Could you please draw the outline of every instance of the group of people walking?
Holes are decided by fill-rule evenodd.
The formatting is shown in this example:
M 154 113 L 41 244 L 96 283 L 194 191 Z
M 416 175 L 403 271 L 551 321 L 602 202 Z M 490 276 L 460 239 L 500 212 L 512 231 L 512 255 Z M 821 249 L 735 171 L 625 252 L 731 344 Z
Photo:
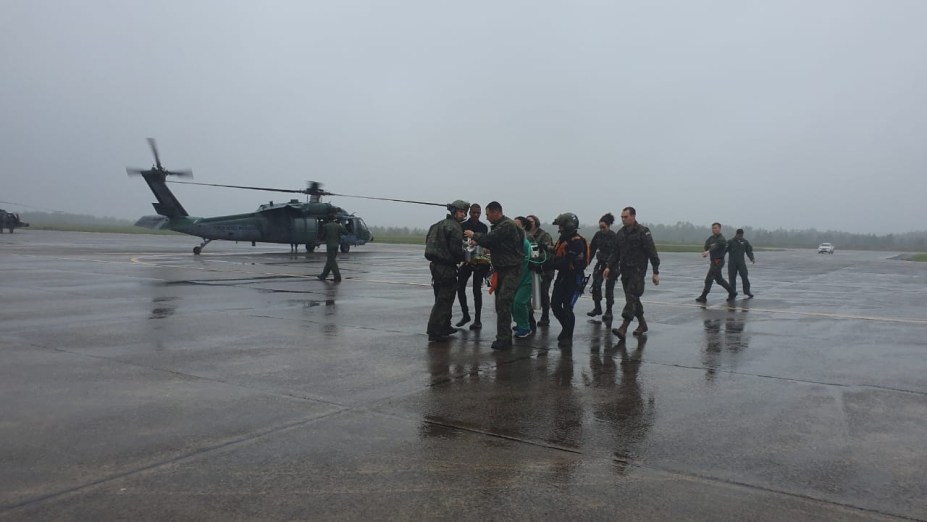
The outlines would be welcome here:
M 430 343 L 444 341 L 468 323 L 471 330 L 482 329 L 482 285 L 492 272 L 490 293 L 495 293 L 496 337 L 491 348 L 501 350 L 512 346 L 513 338 L 525 338 L 550 324 L 549 313 L 553 312 L 561 327 L 557 346 L 566 349 L 571 348 L 575 323 L 574 307 L 588 280 L 584 272 L 594 258 L 591 290 L 594 307 L 587 316 L 600 316 L 610 324 L 613 318 L 614 289 L 619 276 L 626 301 L 621 313 L 622 323 L 611 333 L 624 340 L 631 323 L 638 322 L 631 335 L 640 336 L 649 330 L 641 300 L 649 265 L 653 285 L 660 284 L 660 260 L 649 228 L 637 222 L 635 208 L 626 206 L 620 213 L 621 227 L 615 232 L 611 228 L 615 221 L 613 214 L 607 213 L 600 218 L 597 231 L 589 243 L 580 233 L 578 216 L 569 212 L 558 215 L 553 223 L 558 229 L 557 241 L 540 227 L 540 221 L 534 214 L 511 219 L 504 215 L 501 204 L 495 201 L 487 204 L 485 212 L 491 226 L 481 223 L 482 207 L 458 199 L 447 205 L 447 216 L 430 227 L 426 239 L 425 257 L 429 260 L 435 299 L 428 322 L 427 331 Z M 755 262 L 752 245 L 744 237 L 744 230 L 739 228 L 729 241 L 721 234 L 721 223 L 712 223 L 712 234 L 705 242 L 702 256 L 709 259 L 709 268 L 702 293 L 695 300 L 704 304 L 713 284 L 717 283 L 728 291 L 728 301 L 736 299 L 736 278 L 741 277 L 744 294 L 752 299 L 745 258 Z M 333 215 L 322 229 L 327 245 L 328 262 L 319 278 L 324 281 L 331 272 L 336 282 L 341 280 L 336 258 L 339 237 L 346 232 Z M 456 296 L 463 314 L 456 327 L 451 327 L 452 308 Z M 472 286 L 473 312 L 471 316 L 466 293 L 468 284 Z M 725 257 L 729 258 L 728 281 L 722 275 Z M 531 304 L 534 287 L 538 288 L 539 302 Z M 535 321 L 534 310 L 537 305 L 541 311 L 540 319 Z M 481 249 L 488 251 L 490 256 L 482 255 Z M 605 305 L 602 309 L 603 285 Z
M 470 330 L 481 329 L 482 283 L 491 269 L 493 282 L 489 292 L 495 293 L 497 328 L 493 349 L 506 349 L 512 345 L 513 338 L 527 338 L 540 326 L 548 326 L 551 311 L 562 327 L 557 346 L 567 349 L 572 346 L 575 317 L 573 309 L 588 280 L 584 273 L 594 256 L 596 263 L 593 273 L 593 298 L 597 306 L 589 315 L 601 315 L 606 321 L 611 321 L 615 283 L 620 276 L 625 295 L 621 326 L 611 331 L 623 340 L 632 321 L 637 320 L 639 325 L 631 334 L 640 335 L 648 331 L 641 299 L 649 262 L 653 284 L 658 285 L 660 261 L 649 229 L 637 222 L 635 208 L 626 206 L 621 213 L 622 227 L 616 232 L 610 231 L 615 217 L 607 213 L 599 222 L 600 229 L 589 243 L 579 232 L 579 218 L 571 212 L 561 214 L 552 222 L 558 229 L 557 241 L 540 227 L 540 220 L 534 215 L 507 218 L 499 202 L 488 203 L 486 213 L 490 228 L 479 222 L 482 208 L 458 199 L 447 206 L 449 213 L 446 218 L 430 227 L 426 240 L 425 256 L 430 262 L 435 298 L 427 329 L 430 343 L 443 341 L 458 330 L 450 325 L 455 294 L 459 300 L 463 316 L 456 326 L 461 327 L 471 322 Z M 491 265 L 480 255 L 466 261 L 466 247 L 475 246 L 490 251 Z M 531 298 L 534 283 L 539 287 L 540 320 L 535 321 Z M 474 300 L 474 317 L 469 314 L 466 291 L 471 276 Z M 603 281 L 605 285 L 606 308 L 603 315 L 601 305 Z
M 705 242 L 702 257 L 709 258 L 709 269 L 701 295 L 696 298 L 696 302 L 707 303 L 707 296 L 711 289 L 713 283 L 717 283 L 728 292 L 727 300 L 732 301 L 737 298 L 736 283 L 737 276 L 740 275 L 744 293 L 749 299 L 755 296 L 751 291 L 745 257 L 749 258 L 751 263 L 755 262 L 752 245 L 744 237 L 744 229 L 737 229 L 734 237 L 730 240 L 725 239 L 721 232 L 721 223 L 714 222 L 711 228 L 712 234 Z M 729 257 L 728 276 L 727 282 L 722 275 L 722 269 L 725 263 L 725 256 Z

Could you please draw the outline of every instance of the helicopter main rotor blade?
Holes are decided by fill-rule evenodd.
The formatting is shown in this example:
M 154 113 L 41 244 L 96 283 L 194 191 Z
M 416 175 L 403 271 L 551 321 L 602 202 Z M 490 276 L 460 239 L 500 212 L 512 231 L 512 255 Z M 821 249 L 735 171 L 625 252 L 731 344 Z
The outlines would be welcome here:
M 399 202 L 418 204 L 425 205 L 445 207 L 447 206 L 447 204 L 441 203 L 428 202 L 412 200 L 394 199 L 390 198 L 374 197 L 365 196 L 330 193 L 329 195 L 333 196 L 348 197 L 365 199 L 376 200 Z
M 263 187 L 202 183 L 194 182 L 172 181 L 172 183 L 187 184 L 231 188 L 289 193 L 312 194 L 313 189 L 282 189 Z M 320 191 L 319 195 L 359 198 L 364 199 L 388 201 L 409 203 L 434 206 L 446 207 L 445 203 L 439 203 L 399 199 L 341 194 Z
M 218 187 L 233 188 L 251 190 L 255 190 L 290 193 L 307 193 L 305 190 L 280 189 L 263 187 L 245 186 L 217 184 L 193 182 L 175 181 L 171 181 L 172 183 L 197 185 Z
M 160 161 L 156 143 L 154 139 L 149 137 L 147 140 L 150 147 L 154 156 L 156 161 L 156 165 L 159 170 L 162 170 L 163 168 Z

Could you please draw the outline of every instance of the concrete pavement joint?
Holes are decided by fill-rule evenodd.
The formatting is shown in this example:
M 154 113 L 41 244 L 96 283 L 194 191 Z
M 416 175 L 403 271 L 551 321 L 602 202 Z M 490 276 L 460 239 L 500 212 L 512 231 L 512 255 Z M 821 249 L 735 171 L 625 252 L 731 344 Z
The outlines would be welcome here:
M 182 463 L 224 449 L 245 444 L 266 436 L 275 434 L 350 411 L 350 409 L 346 408 L 331 412 L 298 420 L 292 422 L 256 432 L 215 445 L 205 447 L 155 463 L 117 473 L 95 480 L 69 488 L 31 498 L 15 503 L 0 506 L 0 512 L 8 512 L 105 484 L 117 480 L 129 477 L 174 464 Z

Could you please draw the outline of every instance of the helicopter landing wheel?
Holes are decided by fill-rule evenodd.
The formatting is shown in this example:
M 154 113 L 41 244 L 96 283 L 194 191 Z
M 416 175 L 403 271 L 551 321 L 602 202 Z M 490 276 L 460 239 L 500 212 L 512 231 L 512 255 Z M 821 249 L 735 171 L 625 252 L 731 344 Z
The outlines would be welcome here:
M 202 243 L 199 245 L 194 247 L 193 251 L 194 255 L 200 255 L 202 251 L 203 247 L 204 247 L 213 240 L 211 239 L 204 239 Z

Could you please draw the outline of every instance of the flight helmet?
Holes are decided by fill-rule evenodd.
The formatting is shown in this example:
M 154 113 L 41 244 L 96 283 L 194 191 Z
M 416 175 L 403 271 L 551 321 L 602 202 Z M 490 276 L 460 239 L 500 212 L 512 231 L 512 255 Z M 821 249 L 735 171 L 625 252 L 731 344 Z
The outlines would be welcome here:
M 577 232 L 579 225 L 578 217 L 574 214 L 570 212 L 566 212 L 557 216 L 553 222 L 553 224 L 562 228 L 565 235 L 571 235 Z

